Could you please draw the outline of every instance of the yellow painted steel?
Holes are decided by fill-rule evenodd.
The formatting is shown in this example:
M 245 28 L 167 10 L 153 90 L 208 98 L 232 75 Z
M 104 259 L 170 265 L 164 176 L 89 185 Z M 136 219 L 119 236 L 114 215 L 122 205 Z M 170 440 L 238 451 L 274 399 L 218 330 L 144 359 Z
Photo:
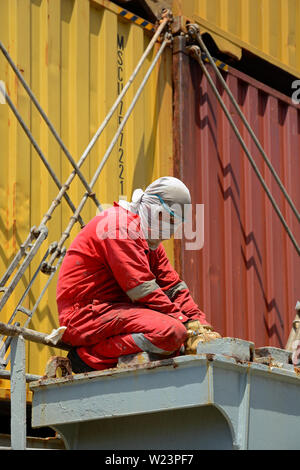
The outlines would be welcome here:
M 105 0 L 0 0 L 0 38 L 66 145 L 75 161 L 79 159 L 135 67 L 151 38 L 151 24 L 121 13 L 122 9 Z M 172 174 L 172 105 L 171 50 L 167 49 L 156 67 L 94 189 L 103 206 L 110 205 L 121 197 L 130 199 L 133 189 L 146 186 L 157 177 Z M 0 273 L 2 274 L 26 237 L 31 226 L 39 224 L 58 190 L 9 108 L 0 104 L 0 225 Z M 11 98 L 37 141 L 60 181 L 64 183 L 73 169 L 2 55 L 0 53 L 0 80 L 4 81 Z M 90 181 L 131 101 L 159 45 L 157 45 L 140 72 L 135 82 L 81 169 L 86 178 Z M 7 321 L 42 257 L 51 242 L 58 241 L 72 214 L 64 199 L 48 223 L 49 235 L 31 266 L 1 316 L 1 321 Z M 28 327 L 48 334 L 58 326 L 55 294 L 57 274 Z M 48 358 L 60 351 L 27 342 L 27 372 L 43 375 Z M 32 307 L 47 279 L 45 274 L 39 274 L 25 307 Z M 76 207 L 85 192 L 81 182 L 76 177 L 68 193 Z M 88 201 L 82 213 L 85 223 L 96 214 L 96 208 L 92 201 Z M 172 262 L 173 258 L 172 243 L 166 243 L 167 250 Z M 76 225 L 67 244 L 67 248 L 79 229 Z M 16 320 L 23 324 L 26 318 L 24 314 L 18 314 Z
M 173 0 L 173 15 L 184 15 L 201 26 L 203 31 L 210 32 L 220 49 L 240 58 L 242 47 L 296 76 L 300 77 L 300 0 L 177 0 Z

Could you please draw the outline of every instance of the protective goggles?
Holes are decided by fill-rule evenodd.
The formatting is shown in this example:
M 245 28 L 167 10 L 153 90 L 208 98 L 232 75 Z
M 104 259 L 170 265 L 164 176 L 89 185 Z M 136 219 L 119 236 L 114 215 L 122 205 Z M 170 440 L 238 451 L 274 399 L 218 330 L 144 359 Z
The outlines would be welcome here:
M 174 211 L 173 212 L 170 208 L 165 202 L 161 196 L 157 194 L 154 194 L 160 201 L 163 207 L 168 211 L 171 216 L 175 218 L 181 220 L 179 221 L 184 222 L 185 220 L 183 216 L 181 216 L 177 215 Z

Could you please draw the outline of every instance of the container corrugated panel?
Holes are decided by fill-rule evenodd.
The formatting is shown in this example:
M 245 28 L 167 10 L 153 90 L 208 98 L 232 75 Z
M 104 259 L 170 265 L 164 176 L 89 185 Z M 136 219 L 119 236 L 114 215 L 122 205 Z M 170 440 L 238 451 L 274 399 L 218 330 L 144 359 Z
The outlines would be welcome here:
M 175 163 L 176 173 L 191 188 L 193 204 L 204 204 L 204 246 L 202 250 L 188 251 L 182 246 L 176 248 L 176 266 L 189 286 L 195 298 L 217 330 L 223 335 L 254 341 L 257 347 L 268 345 L 284 348 L 295 316 L 295 306 L 300 297 L 300 266 L 299 257 L 251 166 L 198 64 L 179 49 L 174 56 L 175 111 L 174 128 Z M 292 104 L 290 99 L 229 67 L 229 73 L 224 74 L 227 82 L 298 210 L 300 206 L 299 176 L 300 172 L 300 107 Z M 255 159 L 257 165 L 296 239 L 300 244 L 300 228 L 295 216 L 233 107 L 226 93 L 222 91 L 222 96 Z M 210 65 L 208 69 L 216 84 L 217 81 Z
M 300 2 L 296 0 L 191 0 L 187 1 L 179 0 L 173 0 L 173 11 L 175 15 L 184 15 L 201 26 L 201 30 L 209 32 L 214 38 L 220 49 L 233 54 L 239 56 L 239 48 L 244 48 L 296 76 L 300 76 Z
M 66 145 L 75 161 L 79 159 L 137 64 L 152 36 L 153 26 L 107 1 L 97 0 L 2 0 L 0 7 L 0 38 Z M 95 187 L 98 198 L 105 207 L 122 197 L 131 198 L 132 190 L 139 187 L 145 188 L 154 179 L 172 172 L 172 54 L 167 49 L 157 65 Z M 58 190 L 6 104 L 0 106 L 1 171 L 0 175 L 1 273 L 5 270 L 33 225 L 38 226 Z M 62 183 L 66 181 L 72 170 L 71 166 L 2 55 L 0 53 L 0 80 L 5 82 L 7 91 Z M 157 44 L 119 108 L 82 167 L 83 174 L 90 181 L 158 48 Z M 48 224 L 49 236 L 2 315 L 1 320 L 6 322 L 50 242 L 58 241 L 72 214 L 64 199 Z M 28 327 L 47 333 L 58 326 L 55 296 L 56 276 Z M 29 342 L 27 371 L 36 374 L 43 374 L 47 358 L 58 352 Z M 75 205 L 79 203 L 85 191 L 80 181 L 76 177 L 68 192 Z M 42 273 L 37 280 L 25 307 L 32 307 L 46 281 Z M 89 200 L 82 213 L 85 223 L 96 214 L 96 206 Z M 67 247 L 80 228 L 76 225 L 66 245 Z M 24 323 L 24 315 L 20 313 L 16 320 Z M 168 244 L 168 253 L 172 256 L 172 245 Z

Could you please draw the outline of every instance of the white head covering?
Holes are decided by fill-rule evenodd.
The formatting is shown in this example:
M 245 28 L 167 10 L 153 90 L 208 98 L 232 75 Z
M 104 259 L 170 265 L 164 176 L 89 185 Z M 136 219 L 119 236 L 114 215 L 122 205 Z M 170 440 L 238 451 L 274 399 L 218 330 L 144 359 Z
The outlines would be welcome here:
M 128 210 L 139 215 L 141 220 L 141 227 L 144 235 L 151 249 L 156 249 L 162 239 L 169 239 L 183 221 L 185 205 L 191 204 L 191 198 L 189 190 L 182 181 L 174 177 L 161 177 L 148 186 L 145 191 L 138 189 L 134 191 L 131 203 L 124 201 L 119 201 L 120 205 Z M 162 220 L 158 224 L 158 214 L 162 213 Z M 172 222 L 169 218 L 172 217 Z

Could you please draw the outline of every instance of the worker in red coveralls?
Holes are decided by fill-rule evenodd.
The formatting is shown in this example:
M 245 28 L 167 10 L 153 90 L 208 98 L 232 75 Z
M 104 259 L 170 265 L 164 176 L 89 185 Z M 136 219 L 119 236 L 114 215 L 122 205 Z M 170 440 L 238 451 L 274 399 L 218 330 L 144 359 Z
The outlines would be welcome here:
M 66 327 L 62 340 L 73 346 L 68 355 L 75 373 L 106 369 L 116 367 L 119 357 L 144 351 L 154 358 L 163 358 L 177 355 L 185 349 L 185 354 L 196 354 L 197 343 L 221 337 L 207 322 L 205 315 L 194 302 L 186 285 L 171 266 L 161 241 L 170 238 L 183 222 L 184 206 L 192 204 L 188 188 L 178 179 L 171 177 L 162 177 L 151 184 L 145 191 L 135 190 L 131 203 L 121 201 L 93 218 L 76 237 L 67 252 L 60 270 L 57 288 L 57 300 L 60 325 Z

